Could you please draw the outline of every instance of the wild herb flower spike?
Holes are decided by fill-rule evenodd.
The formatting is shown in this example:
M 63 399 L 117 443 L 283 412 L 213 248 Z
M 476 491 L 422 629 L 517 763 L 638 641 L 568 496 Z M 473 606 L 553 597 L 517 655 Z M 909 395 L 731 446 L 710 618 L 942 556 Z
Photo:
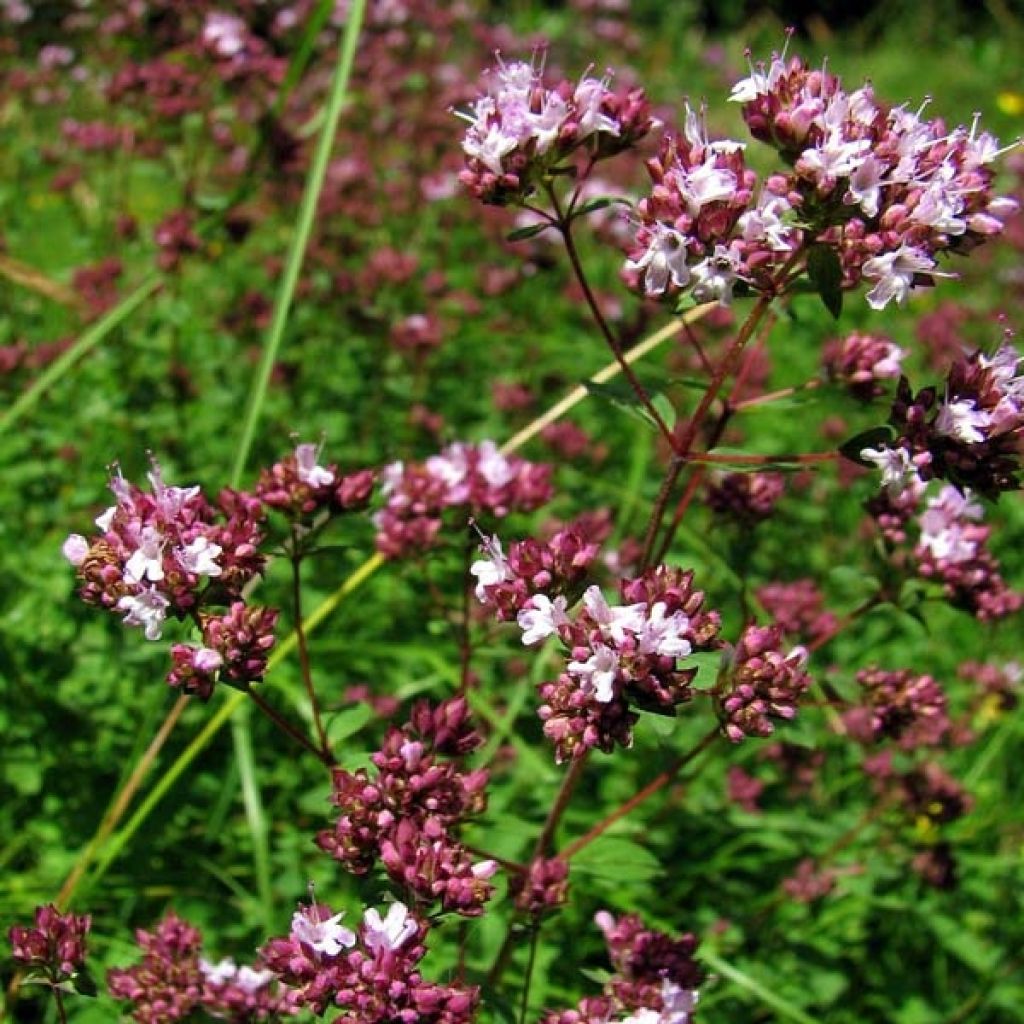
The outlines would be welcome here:
M 966 252 L 1000 231 L 1017 206 L 1014 200 L 994 194 L 991 164 L 1003 151 L 991 135 L 979 131 L 978 120 L 949 132 L 941 119 L 924 119 L 925 104 L 916 112 L 879 103 L 869 83 L 848 94 L 836 75 L 812 69 L 797 57 L 776 56 L 735 85 L 730 100 L 740 103 L 752 137 L 775 148 L 787 167 L 759 184 L 743 162 L 742 144 L 733 141 L 709 142 L 702 118 L 687 106 L 683 136 L 665 138 L 658 158 L 648 163 L 654 190 L 638 206 L 640 222 L 625 271 L 647 295 L 675 297 L 689 293 L 697 301 L 715 300 L 728 305 L 737 284 L 756 292 L 772 288 L 772 274 L 789 255 L 805 243 L 827 246 L 836 256 L 843 290 L 869 282 L 868 303 L 876 309 L 905 301 L 911 290 L 950 274 L 939 271 L 937 257 L 948 252 Z

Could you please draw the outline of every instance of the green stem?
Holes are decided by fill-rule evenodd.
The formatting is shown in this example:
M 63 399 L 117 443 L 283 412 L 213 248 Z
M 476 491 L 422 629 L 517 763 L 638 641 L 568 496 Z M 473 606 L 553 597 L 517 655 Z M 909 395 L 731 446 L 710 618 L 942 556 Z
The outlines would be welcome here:
M 0 416 L 0 432 L 6 432 L 27 412 L 32 408 L 44 393 L 82 358 L 132 314 L 160 285 L 163 277 L 155 275 L 146 279 L 118 304 L 79 337 L 77 341 L 47 368 Z
M 256 428 L 265 400 L 271 374 L 283 337 L 313 225 L 347 91 L 365 8 L 365 0 L 353 0 L 349 12 L 339 59 L 331 86 L 324 123 L 307 179 L 296 226 L 275 301 L 272 319 L 247 405 L 241 437 L 231 477 L 235 487 L 241 479 L 252 445 Z

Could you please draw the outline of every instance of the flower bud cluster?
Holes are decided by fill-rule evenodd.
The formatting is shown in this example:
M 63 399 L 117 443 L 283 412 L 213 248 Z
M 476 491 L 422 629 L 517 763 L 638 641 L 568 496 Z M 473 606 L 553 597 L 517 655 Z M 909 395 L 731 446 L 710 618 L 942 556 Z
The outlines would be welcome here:
M 200 1010 L 217 1019 L 243 1024 L 275 1020 L 294 1013 L 298 1003 L 293 994 L 277 981 L 274 973 L 262 967 L 239 966 L 228 958 L 214 964 L 202 957 L 202 933 L 171 912 L 150 932 L 139 929 L 135 937 L 143 953 L 142 961 L 133 967 L 111 969 L 108 973 L 108 987 L 113 997 L 131 1003 L 131 1018 L 139 1024 L 158 1024 L 189 1019 Z
M 432 545 L 442 525 L 442 515 L 447 509 L 461 508 L 467 515 L 478 516 L 484 514 L 502 518 L 514 510 L 531 511 L 546 503 L 552 495 L 550 466 L 531 463 L 517 457 L 503 455 L 491 440 L 476 445 L 457 442 L 421 463 L 392 463 L 383 470 L 381 488 L 386 505 L 374 515 L 377 548 L 384 556 L 395 558 L 428 548 Z
M 745 473 L 735 472 L 721 475 L 710 482 L 707 488 L 706 500 L 709 507 L 716 515 L 741 525 L 749 527 L 770 517 L 785 490 L 784 478 L 780 473 L 762 472 Z
M 272 939 L 261 949 L 262 962 L 290 988 L 295 1006 L 310 1008 L 319 1017 L 330 1007 L 341 1008 L 341 1015 L 332 1018 L 336 1024 L 467 1024 L 472 1019 L 478 1002 L 477 988 L 435 984 L 424 979 L 417 967 L 425 954 L 426 923 L 412 915 L 404 904 L 393 902 L 383 917 L 374 907 L 367 910 L 357 933 L 341 924 L 344 913 L 333 914 L 329 906 L 316 903 L 295 911 L 288 937 Z
M 973 800 L 958 780 L 951 776 L 938 763 L 930 761 L 896 777 L 897 792 L 908 812 L 915 818 L 924 818 L 936 825 L 947 824 L 969 813 L 973 805 Z
M 914 477 L 946 479 L 990 497 L 1020 487 L 1020 461 L 1024 431 L 1024 375 L 1018 372 L 1022 358 L 1013 346 L 1005 343 L 990 359 L 979 351 L 954 361 L 940 395 L 935 386 L 913 393 L 905 378 L 901 378 L 889 421 L 899 433 L 894 443 L 880 450 L 864 449 L 862 456 L 878 465 L 883 471 L 883 485 L 896 492 L 913 483 Z
M 196 487 L 183 488 L 167 485 L 156 462 L 149 475 L 150 491 L 131 485 L 118 472 L 110 482 L 117 502 L 95 520 L 100 532 L 90 540 L 73 533 L 64 544 L 63 553 L 76 568 L 84 601 L 123 614 L 125 624 L 142 627 L 147 640 L 159 640 L 167 616 L 193 619 L 202 631 L 202 646 L 175 644 L 169 683 L 206 699 L 218 677 L 243 685 L 261 679 L 277 616 L 274 610 L 245 604 L 242 589 L 263 570 L 265 558 L 260 552 L 262 509 L 259 500 L 243 492 L 223 490 L 213 506 Z M 227 604 L 228 610 L 221 615 L 210 608 Z
M 316 445 L 305 443 L 296 446 L 294 452 L 261 473 L 254 491 L 266 507 L 282 511 L 294 519 L 306 518 L 321 510 L 344 512 L 365 508 L 371 498 L 375 477 L 371 470 L 364 470 L 341 476 L 336 465 L 321 466 L 318 462 L 319 454 Z
M 841 384 L 855 397 L 863 401 L 868 401 L 885 393 L 883 382 L 901 377 L 901 363 L 907 353 L 887 337 L 858 332 L 854 332 L 841 339 L 836 339 L 826 344 L 823 354 L 824 366 L 829 379 Z
M 780 627 L 786 635 L 813 643 L 821 642 L 835 632 L 837 624 L 836 616 L 824 608 L 824 597 L 813 580 L 806 578 L 789 582 L 775 581 L 764 585 L 756 591 L 757 598 L 769 617 Z
M 52 903 L 35 908 L 34 926 L 12 926 L 8 933 L 15 961 L 23 967 L 40 972 L 52 983 L 59 983 L 70 978 L 84 966 L 86 957 L 86 936 L 91 926 L 91 919 L 88 915 L 62 914 Z
M 786 654 L 782 653 L 783 629 L 778 624 L 770 626 L 749 625 L 739 639 L 725 674 L 725 687 L 716 696 L 717 709 L 726 736 L 735 743 L 748 736 L 767 737 L 774 733 L 773 717 L 790 721 L 796 716 L 799 699 L 811 683 L 805 669 L 808 655 L 806 649 L 798 646 Z
M 522 62 L 506 64 L 501 62 L 486 73 L 486 92 L 473 103 L 470 113 L 459 115 L 469 123 L 462 145 L 467 163 L 459 178 L 482 202 L 502 205 L 524 201 L 549 173 L 564 166 L 577 150 L 584 149 L 592 161 L 610 157 L 635 145 L 651 128 L 650 108 L 642 90 L 615 92 L 610 87 L 610 76 L 601 79 L 585 76 L 576 84 L 564 80 L 550 88 L 544 83 L 542 73 L 535 65 Z
M 594 917 L 605 936 L 610 960 L 615 972 L 605 985 L 602 996 L 583 999 L 577 1009 L 552 1013 L 542 1018 L 545 1024 L 693 1024 L 703 972 L 694 957 L 699 941 L 690 933 L 676 939 L 664 933 L 644 928 L 638 915 L 626 915 L 616 920 L 608 911 L 601 911 Z
M 899 742 L 900 747 L 908 750 L 940 744 L 950 730 L 946 696 L 940 685 L 931 676 L 917 674 L 907 670 L 887 671 L 872 667 L 858 673 L 857 681 L 861 688 L 863 703 L 846 712 L 843 719 L 849 734 L 860 742 L 870 744 L 888 738 Z
M 475 595 L 492 613 L 499 622 L 514 619 L 533 596 L 540 593 L 563 595 L 571 593 L 579 586 L 600 549 L 600 544 L 592 539 L 594 531 L 587 531 L 584 525 L 570 524 L 545 541 L 530 538 L 511 543 L 507 557 L 497 536 L 486 538 L 481 546 L 485 557 L 473 563 L 469 571 L 477 580 Z
M 924 105 L 916 112 L 879 103 L 869 83 L 852 92 L 845 91 L 837 75 L 809 68 L 800 58 L 775 55 L 767 67 L 752 67 L 750 76 L 737 83 L 729 99 L 741 103 L 743 116 L 753 137 L 775 148 L 792 170 L 786 177 L 785 192 L 798 218 L 839 252 L 846 287 L 852 287 L 862 278 L 874 284 L 866 297 L 872 308 L 881 309 L 891 301 L 902 303 L 913 286 L 930 283 L 938 276 L 936 256 L 945 252 L 966 252 L 1003 229 L 1005 219 L 1017 209 L 1014 200 L 994 195 L 991 162 L 1001 153 L 997 141 L 974 123 L 949 131 L 942 120 L 923 118 Z
M 557 908 L 567 902 L 569 883 L 569 863 L 558 857 L 552 858 L 537 858 L 532 861 L 525 873 L 512 876 L 509 881 L 509 888 L 517 908 L 531 915 L 536 916 Z
M 594 746 L 609 753 L 616 744 L 630 746 L 637 707 L 672 715 L 676 706 L 692 698 L 691 684 L 697 670 L 679 668 L 678 661 L 697 651 L 714 647 L 721 621 L 717 613 L 703 610 L 704 593 L 693 588 L 693 573 L 660 565 L 636 579 L 619 581 L 620 596 L 626 605 L 610 605 L 597 585 L 587 588 L 573 618 L 568 615 L 566 597 L 537 593 L 521 608 L 517 619 L 527 646 L 555 634 L 567 648 L 570 660 L 557 680 L 541 684 L 539 713 L 545 734 L 555 743 L 557 761 L 580 756 Z
M 488 881 L 498 868 L 493 861 L 475 862 L 454 834 L 458 824 L 486 807 L 487 770 L 460 771 L 454 760 L 476 748 L 482 740 L 470 723 L 466 700 L 460 696 L 433 707 L 428 702 L 417 703 L 406 726 L 389 729 L 380 750 L 371 756 L 376 771 L 334 769 L 332 802 L 341 812 L 333 828 L 319 833 L 316 844 L 355 874 L 365 874 L 379 861 L 389 875 L 427 906 L 440 902 L 441 909 L 472 917 L 480 914 L 494 887 Z

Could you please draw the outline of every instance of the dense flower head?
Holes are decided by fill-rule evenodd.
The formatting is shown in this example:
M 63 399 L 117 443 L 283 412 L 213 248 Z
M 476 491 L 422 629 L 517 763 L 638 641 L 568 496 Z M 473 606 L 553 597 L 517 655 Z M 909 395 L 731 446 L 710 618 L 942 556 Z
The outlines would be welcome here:
M 370 469 L 342 475 L 335 464 L 323 466 L 319 463 L 320 454 L 318 446 L 308 443 L 299 443 L 293 452 L 261 473 L 255 489 L 256 494 L 266 507 L 283 511 L 295 520 L 308 517 L 321 510 L 337 512 L 358 510 L 368 505 L 376 477 Z
M 849 733 L 860 742 L 874 743 L 886 738 L 896 740 L 905 750 L 942 743 L 950 728 L 946 696 L 940 685 L 929 675 L 915 673 L 909 670 L 888 671 L 873 667 L 859 672 L 856 677 L 862 693 L 862 703 L 845 713 L 844 722 Z
M 994 194 L 991 164 L 1001 151 L 996 140 L 973 124 L 949 132 L 942 121 L 923 118 L 924 106 L 916 112 L 880 104 L 869 84 L 848 93 L 834 74 L 809 68 L 801 59 L 776 55 L 767 66 L 751 66 L 751 74 L 736 84 L 729 99 L 739 102 L 752 137 L 777 149 L 785 168 L 759 183 L 745 164 L 741 142 L 709 142 L 702 116 L 687 108 L 684 135 L 665 139 L 658 157 L 649 163 L 653 193 L 637 206 L 640 222 L 625 270 L 646 295 L 677 297 L 688 292 L 695 300 L 729 303 L 737 285 L 771 294 L 779 288 L 779 272 L 806 243 L 827 247 L 839 261 L 842 289 L 869 282 L 868 303 L 876 309 L 905 300 L 911 289 L 947 275 L 938 270 L 937 255 L 946 252 L 966 252 L 1001 230 L 1017 203 Z
M 756 597 L 770 618 L 789 636 L 813 643 L 820 643 L 835 632 L 837 624 L 836 615 L 824 608 L 824 596 L 814 581 L 808 578 L 788 582 L 774 581 L 757 588 Z
M 261 511 L 259 503 L 237 492 L 223 491 L 213 507 L 196 486 L 185 488 L 165 484 L 159 466 L 154 462 L 149 478 L 151 488 L 148 492 L 128 482 L 117 472 L 110 481 L 117 502 L 95 519 L 100 532 L 90 540 L 73 533 L 64 544 L 63 552 L 76 569 L 82 583 L 81 596 L 87 602 L 123 613 L 126 624 L 142 627 L 148 640 L 160 639 L 163 621 L 171 614 L 182 619 L 199 605 L 205 588 L 214 580 L 219 593 L 240 597 L 242 587 L 262 571 L 264 558 L 259 552 Z
M 374 515 L 377 549 L 387 557 L 399 557 L 431 546 L 441 528 L 443 512 L 450 509 L 462 509 L 467 515 L 503 518 L 514 510 L 531 511 L 546 503 L 552 495 L 550 467 L 503 454 L 492 441 L 485 441 L 477 445 L 456 442 L 421 463 L 394 462 L 385 468 L 381 477 L 381 489 L 386 504 Z
M 999 707 L 1005 710 L 1011 710 L 1018 705 L 1021 684 L 1024 679 L 1024 667 L 1018 661 L 1010 661 L 1003 663 L 966 661 L 958 667 L 958 677 L 974 682 L 984 696 L 996 698 Z
M 646 163 L 652 182 L 652 193 L 637 205 L 639 223 L 625 270 L 647 296 L 691 294 L 695 301 L 715 301 L 728 306 L 737 282 L 764 281 L 799 245 L 800 233 L 789 225 L 790 205 L 785 196 L 765 191 L 755 201 L 756 175 L 745 164 L 743 144 L 729 140 L 709 141 L 703 110 L 695 113 L 687 104 L 684 133 L 665 137 L 657 156 Z
M 229 958 L 213 963 L 202 955 L 202 936 L 198 930 L 170 911 L 151 933 L 141 929 L 136 932 L 136 940 L 143 954 L 142 961 L 133 967 L 111 969 L 108 973 L 108 986 L 113 997 L 130 1003 L 132 1019 L 140 1024 L 162 1024 L 193 1019 L 194 1014 L 201 1011 L 215 1018 L 241 1024 L 275 1020 L 294 1013 L 295 1000 L 285 986 L 278 983 L 274 974 L 262 967 L 239 965 Z
M 455 836 L 454 830 L 464 819 L 485 809 L 487 770 L 461 771 L 454 760 L 475 748 L 482 741 L 469 720 L 467 703 L 461 696 L 432 707 L 427 701 L 416 704 L 405 727 L 389 729 L 379 750 L 371 757 L 375 771 L 334 769 L 332 801 L 341 811 L 333 828 L 319 833 L 316 844 L 355 873 L 364 874 L 379 861 L 391 877 L 409 889 L 426 905 L 439 902 L 442 908 L 470 916 L 480 913 L 493 888 L 488 881 L 497 866 L 491 861 L 475 861 Z
M 818 865 L 812 858 L 804 858 L 798 864 L 793 874 L 782 881 L 782 890 L 789 897 L 798 903 L 812 903 L 823 898 L 835 889 L 836 881 L 836 870 Z
M 602 996 L 583 999 L 577 1009 L 548 1014 L 543 1020 L 544 1024 L 692 1024 L 698 999 L 698 988 L 705 975 L 693 957 L 699 944 L 691 933 L 675 938 L 665 933 L 645 928 L 637 915 L 625 915 L 617 919 L 606 911 L 601 911 L 594 918 L 604 934 L 614 972 L 605 985 Z
M 610 605 L 598 586 L 588 587 L 573 616 L 568 615 L 566 598 L 534 594 L 517 615 L 527 646 L 556 634 L 568 651 L 569 661 L 557 680 L 541 684 L 539 713 L 547 736 L 556 744 L 556 758 L 577 757 L 595 746 L 609 753 L 617 743 L 628 747 L 637 715 L 633 707 L 672 715 L 676 706 L 692 698 L 691 684 L 697 669 L 679 667 L 678 662 L 695 651 L 714 647 L 720 623 L 718 613 L 703 610 L 704 593 L 692 587 L 692 573 L 659 565 L 638 578 L 619 582 L 622 605 Z
M 346 1024 L 468 1024 L 477 1008 L 478 992 L 474 987 L 437 985 L 424 979 L 417 966 L 426 953 L 427 924 L 399 901 L 389 905 L 385 914 L 370 907 L 355 931 L 342 924 L 344 913 L 334 914 L 328 905 L 316 903 L 299 908 L 293 916 L 289 935 L 271 940 L 261 949 L 261 961 L 290 989 L 294 1004 L 322 1016 L 332 1005 L 343 1012 L 332 1020 Z
M 772 719 L 790 720 L 796 716 L 799 699 L 811 683 L 806 671 L 807 651 L 801 646 L 783 654 L 783 630 L 778 624 L 769 626 L 750 625 L 745 629 L 732 653 L 725 675 L 724 689 L 717 695 L 718 711 L 724 732 L 731 741 L 738 742 L 748 736 L 767 737 L 775 731 Z
M 649 105 L 642 90 L 613 92 L 610 74 L 600 79 L 585 74 L 576 84 L 563 80 L 552 86 L 545 84 L 542 70 L 533 63 L 519 62 L 505 63 L 499 59 L 498 66 L 486 72 L 485 91 L 462 116 L 469 124 L 462 145 L 467 164 L 459 179 L 483 202 L 498 204 L 521 202 L 532 193 L 544 175 L 567 162 L 577 150 L 584 150 L 592 160 L 606 158 L 631 147 L 652 128 Z
M 936 824 L 946 824 L 967 814 L 973 806 L 973 799 L 960 782 L 949 774 L 937 762 L 929 761 L 895 777 L 905 806 L 909 813 L 916 817 L 924 817 Z
M 72 533 L 65 542 L 62 553 L 77 569 L 83 600 L 122 614 L 125 624 L 141 627 L 147 639 L 160 640 L 166 618 L 191 619 L 201 632 L 201 644 L 173 644 L 169 684 L 206 700 L 218 679 L 242 686 L 263 678 L 278 611 L 244 603 L 242 589 L 264 569 L 265 557 L 261 552 L 263 511 L 259 499 L 243 492 L 224 489 L 213 506 L 196 486 L 185 488 L 167 485 L 155 461 L 149 476 L 149 492 L 127 482 L 118 471 L 110 482 L 117 501 L 95 520 L 100 532 L 91 539 Z
M 887 337 L 859 332 L 854 332 L 842 338 L 833 340 L 825 346 L 823 357 L 825 368 L 829 378 L 843 385 L 853 395 L 859 399 L 867 401 L 884 393 L 883 381 L 898 379 L 901 374 L 901 362 L 907 353 Z
M 743 116 L 754 138 L 773 146 L 792 170 L 787 177 L 787 191 L 801 219 L 838 251 L 844 273 L 844 286 L 854 286 L 862 277 L 873 285 L 866 298 L 875 309 L 904 300 L 911 289 L 939 277 L 936 257 L 943 252 L 965 252 L 1003 229 L 1004 220 L 1017 208 L 1012 200 L 994 194 L 991 164 L 1000 153 L 998 142 L 974 123 L 949 131 L 942 120 L 924 118 L 925 103 L 916 111 L 881 104 L 869 83 L 849 93 L 835 74 L 811 68 L 799 58 L 776 54 L 767 65 L 752 66 L 750 76 L 737 83 L 730 98 L 742 105 Z
M 748 527 L 770 517 L 785 490 L 783 474 L 767 472 L 746 473 L 734 472 L 721 475 L 708 484 L 706 499 L 709 508 L 718 516 Z
M 14 925 L 9 930 L 8 935 L 15 961 L 24 968 L 44 973 L 49 981 L 56 983 L 68 979 L 84 966 L 86 955 L 86 938 L 91 926 L 91 916 L 61 913 L 52 903 L 36 907 L 33 926 Z
M 558 595 L 571 594 L 584 579 L 586 572 L 597 556 L 601 546 L 585 523 L 571 524 L 558 530 L 547 540 L 530 538 L 512 543 L 506 556 L 496 535 L 485 539 L 481 545 L 483 557 L 473 563 L 469 572 L 476 578 L 475 594 L 478 600 L 492 611 L 499 622 L 515 618 L 531 598 L 540 593 Z
M 1001 575 L 998 563 L 986 546 L 992 529 L 982 522 L 983 510 L 968 491 L 962 492 L 951 485 L 945 485 L 925 503 L 917 522 L 919 529 L 918 542 L 913 552 L 919 576 L 940 582 L 949 601 L 983 620 L 1003 618 L 1016 612 L 1024 605 L 1024 594 L 1010 588 Z
M 525 872 L 510 877 L 509 888 L 517 908 L 532 915 L 538 915 L 556 909 L 567 901 L 569 885 L 569 863 L 558 857 L 548 858 L 538 857 L 531 862 Z
M 947 479 L 962 488 L 969 487 L 988 497 L 1020 487 L 1020 459 L 1024 437 L 1024 374 L 1018 372 L 1022 358 L 1013 346 L 1006 342 L 991 358 L 978 350 L 953 362 L 941 392 L 932 386 L 913 393 L 906 378 L 901 378 L 889 421 L 898 433 L 894 441 L 881 451 L 866 450 L 862 454 L 883 468 L 883 479 L 893 491 L 912 483 L 914 477 Z

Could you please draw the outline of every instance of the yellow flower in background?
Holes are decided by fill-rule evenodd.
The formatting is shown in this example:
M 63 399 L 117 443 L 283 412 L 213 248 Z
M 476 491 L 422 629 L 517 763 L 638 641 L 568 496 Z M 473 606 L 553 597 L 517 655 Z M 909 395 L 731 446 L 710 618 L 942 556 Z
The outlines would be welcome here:
M 1018 116 L 1024 114 L 1024 94 L 1013 91 L 1001 91 L 996 98 L 997 107 L 1002 113 L 1013 116 Z

